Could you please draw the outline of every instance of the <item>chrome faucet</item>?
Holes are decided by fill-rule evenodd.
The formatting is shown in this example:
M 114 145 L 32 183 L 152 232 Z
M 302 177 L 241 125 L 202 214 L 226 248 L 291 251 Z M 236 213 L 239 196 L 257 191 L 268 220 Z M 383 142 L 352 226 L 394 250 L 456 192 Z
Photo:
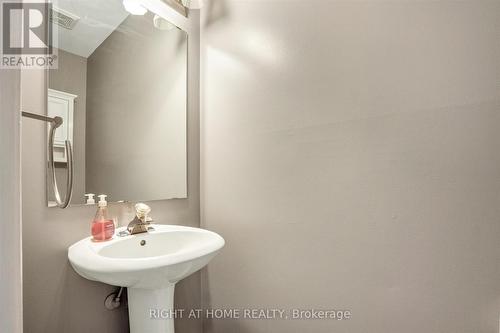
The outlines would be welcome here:
M 135 205 L 136 215 L 134 219 L 128 224 L 127 229 L 130 235 L 148 232 L 148 230 L 152 229 L 150 226 L 150 222 L 153 220 L 147 215 L 151 212 L 151 208 L 145 204 L 139 203 Z

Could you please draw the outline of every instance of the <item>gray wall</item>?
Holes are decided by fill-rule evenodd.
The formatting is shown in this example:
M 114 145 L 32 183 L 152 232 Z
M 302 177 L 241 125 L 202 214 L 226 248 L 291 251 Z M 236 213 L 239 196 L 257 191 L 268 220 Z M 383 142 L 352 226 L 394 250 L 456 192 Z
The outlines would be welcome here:
M 149 13 L 143 16 L 130 15 L 93 53 L 88 59 L 87 88 L 87 131 L 86 188 L 88 192 L 99 194 L 106 193 L 112 201 L 125 200 L 129 201 L 186 198 L 186 110 L 187 34 L 179 29 L 161 31 L 153 26 L 153 15 Z
M 211 262 L 204 276 L 203 299 L 208 307 L 348 308 L 354 313 L 351 321 L 268 321 L 222 320 L 205 322 L 204 333 L 257 332 L 381 332 L 497 332 L 500 307 L 500 89 L 500 1 L 278 1 L 214 0 L 204 8 L 208 19 L 203 29 L 202 180 L 202 226 L 220 233 L 228 241 L 225 250 Z
M 0 332 L 23 333 L 22 301 L 21 236 L 20 165 L 20 70 L 6 69 L 0 69 L 0 196 L 0 302 Z M 0 1 L 1 6 L 4 1 Z
M 46 130 L 44 125 L 37 122 L 24 120 L 22 141 L 23 223 L 23 266 L 24 318 L 25 332 L 34 333 L 44 332 L 57 333 L 86 333 L 90 332 L 109 333 L 123 333 L 128 331 L 126 310 L 110 312 L 103 309 L 103 298 L 115 288 L 102 284 L 88 281 L 78 276 L 72 269 L 67 260 L 67 247 L 79 239 L 88 236 L 90 223 L 95 213 L 95 207 L 72 207 L 65 210 L 45 207 L 45 144 Z M 199 226 L 199 62 L 199 36 L 197 31 L 199 16 L 197 10 L 190 13 L 195 29 L 189 40 L 190 55 L 188 61 L 189 70 L 188 117 L 188 199 L 150 202 L 155 222 L 160 223 Z M 22 102 L 25 107 L 36 112 L 42 112 L 45 108 L 45 79 L 42 71 L 28 70 L 22 73 Z M 196 274 L 176 285 L 176 306 L 189 309 L 200 305 L 200 275 Z M 182 320 L 177 322 L 177 332 L 201 332 L 201 322 L 194 320 Z M 124 205 L 112 205 L 112 213 L 120 217 L 120 224 L 126 224 L 131 216 L 131 208 Z
M 85 185 L 85 143 L 86 137 L 85 133 L 86 123 L 86 111 L 87 59 L 83 57 L 62 50 L 58 50 L 58 68 L 49 71 L 49 88 L 73 94 L 78 96 L 75 101 L 74 109 L 73 132 L 73 141 L 72 143 L 74 163 L 74 183 L 73 194 L 74 202 L 84 203 Z M 56 169 L 56 174 L 60 184 L 66 184 L 66 165 L 58 165 Z M 53 192 L 49 191 L 48 194 L 49 200 L 54 200 Z M 65 197 L 65 188 L 61 185 L 61 195 Z

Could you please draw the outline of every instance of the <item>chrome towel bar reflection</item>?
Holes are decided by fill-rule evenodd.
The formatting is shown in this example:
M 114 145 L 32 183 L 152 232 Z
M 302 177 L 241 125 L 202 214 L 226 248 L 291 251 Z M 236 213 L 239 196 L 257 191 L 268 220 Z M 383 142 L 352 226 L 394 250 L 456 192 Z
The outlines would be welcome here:
M 61 196 L 58 188 L 56 176 L 54 156 L 54 140 L 56 129 L 63 124 L 63 119 L 60 117 L 49 117 L 32 113 L 22 111 L 22 116 L 47 122 L 50 124 L 48 145 L 48 153 L 51 181 L 57 206 L 64 209 L 68 207 L 70 203 L 73 191 L 73 153 L 71 143 L 68 139 L 65 142 L 67 157 L 67 188 L 64 200 L 61 199 Z

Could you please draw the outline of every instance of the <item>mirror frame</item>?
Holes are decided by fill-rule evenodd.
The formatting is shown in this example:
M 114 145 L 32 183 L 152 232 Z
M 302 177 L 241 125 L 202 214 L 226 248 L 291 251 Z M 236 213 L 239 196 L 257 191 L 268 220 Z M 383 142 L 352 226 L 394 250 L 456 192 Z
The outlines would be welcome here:
M 181 14 L 179 10 L 174 8 L 168 4 L 168 0 L 164 1 L 160 0 L 140 0 L 142 5 L 150 12 L 160 16 L 174 25 L 182 31 L 186 33 L 186 117 L 186 198 L 176 198 L 148 200 L 149 201 L 178 200 L 189 200 L 189 155 L 189 119 L 190 75 L 190 49 L 189 44 L 191 32 L 195 29 L 199 29 L 199 24 L 193 23 L 189 16 L 189 10 L 183 6 L 185 10 L 185 15 Z M 46 68 L 44 72 L 44 93 L 45 107 L 44 114 L 48 115 L 48 105 L 50 69 Z M 49 206 L 50 189 L 48 179 L 46 176 L 45 204 L 47 208 L 58 208 L 58 206 Z M 82 203 L 72 203 L 70 200 L 68 207 L 78 207 L 85 206 L 88 204 Z M 126 200 L 121 200 L 117 201 L 110 201 L 107 203 L 127 203 L 132 201 Z M 48 146 L 48 137 L 45 137 L 46 147 Z M 48 162 L 48 148 L 46 157 Z M 175 2 L 177 0 L 170 0 Z

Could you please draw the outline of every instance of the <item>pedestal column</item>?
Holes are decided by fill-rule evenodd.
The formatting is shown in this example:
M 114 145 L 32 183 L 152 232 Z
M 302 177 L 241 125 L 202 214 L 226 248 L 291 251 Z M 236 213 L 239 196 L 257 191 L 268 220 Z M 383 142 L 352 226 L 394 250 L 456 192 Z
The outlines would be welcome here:
M 148 289 L 128 288 L 128 301 L 129 313 L 130 333 L 174 333 L 174 310 L 173 305 L 175 284 L 166 288 L 153 290 Z

